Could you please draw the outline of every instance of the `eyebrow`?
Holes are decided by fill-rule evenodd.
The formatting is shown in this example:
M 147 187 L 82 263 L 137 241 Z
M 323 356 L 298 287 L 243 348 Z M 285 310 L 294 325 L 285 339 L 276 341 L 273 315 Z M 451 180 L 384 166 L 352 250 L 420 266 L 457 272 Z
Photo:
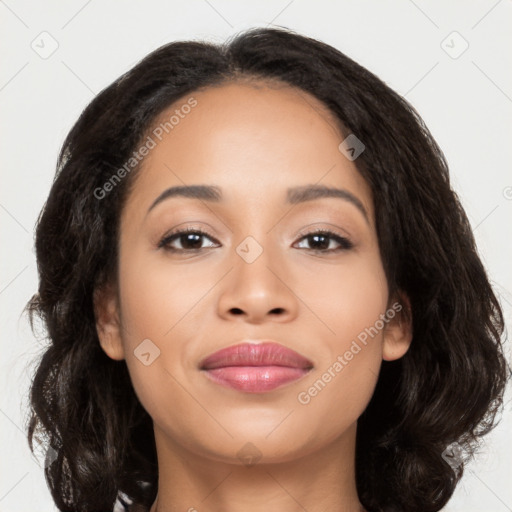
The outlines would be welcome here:
M 322 198 L 338 198 L 347 201 L 356 207 L 363 215 L 366 221 L 369 222 L 369 216 L 367 211 L 360 200 L 353 194 L 347 190 L 321 185 L 307 185 L 287 189 L 287 203 L 292 204 L 297 204 Z M 211 185 L 187 185 L 185 186 L 177 186 L 169 188 L 164 191 L 157 197 L 149 208 L 147 214 L 160 203 L 172 197 L 183 197 L 218 203 L 222 201 L 222 192 L 219 187 Z

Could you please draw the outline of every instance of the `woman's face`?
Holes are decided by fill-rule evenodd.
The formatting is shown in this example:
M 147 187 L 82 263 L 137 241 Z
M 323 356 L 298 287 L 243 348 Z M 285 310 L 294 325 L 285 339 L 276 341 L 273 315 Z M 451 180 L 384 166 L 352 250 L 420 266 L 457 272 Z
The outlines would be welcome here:
M 191 94 L 168 109 L 155 125 L 142 166 L 122 212 L 119 247 L 118 295 L 112 294 L 99 315 L 98 330 L 104 351 L 113 359 L 125 358 L 137 396 L 170 446 L 213 459 L 240 464 L 246 451 L 253 450 L 262 461 L 286 461 L 326 446 L 353 429 L 373 393 L 382 359 L 394 359 L 404 354 L 410 340 L 399 329 L 379 252 L 371 189 L 339 147 L 344 138 L 332 118 L 315 98 L 295 89 L 231 84 Z M 312 363 L 312 368 L 296 379 L 266 391 L 239 389 L 215 382 L 199 365 L 208 355 L 247 340 L 271 340 L 297 352 Z M 217 187 L 218 200 L 165 194 L 170 188 L 199 185 Z M 300 188 L 321 186 L 342 190 L 338 196 L 301 198 Z M 261 369 L 236 369 L 242 381 Z M 176 229 L 206 233 L 172 237 Z M 316 230 L 333 232 L 333 236 L 308 235 Z

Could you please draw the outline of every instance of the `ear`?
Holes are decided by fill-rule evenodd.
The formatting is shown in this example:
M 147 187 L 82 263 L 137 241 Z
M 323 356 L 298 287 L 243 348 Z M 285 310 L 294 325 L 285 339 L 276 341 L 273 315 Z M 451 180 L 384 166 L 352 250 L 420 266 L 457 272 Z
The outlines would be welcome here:
M 93 299 L 97 333 L 99 338 L 100 344 L 105 353 L 112 359 L 117 360 L 122 360 L 125 358 L 121 335 L 121 329 L 118 299 L 115 286 L 111 283 L 99 287 L 95 290 Z
M 383 359 L 387 361 L 392 361 L 401 358 L 408 350 L 412 341 L 412 316 L 410 304 L 410 300 L 405 293 L 401 292 L 397 294 L 394 300 L 390 301 L 386 315 L 389 320 L 386 324 L 383 335 Z

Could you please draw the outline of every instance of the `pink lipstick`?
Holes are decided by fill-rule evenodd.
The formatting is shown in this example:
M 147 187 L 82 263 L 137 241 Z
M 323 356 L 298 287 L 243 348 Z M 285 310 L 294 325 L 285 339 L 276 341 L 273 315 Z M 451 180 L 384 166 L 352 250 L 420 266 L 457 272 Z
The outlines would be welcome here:
M 212 381 L 224 386 L 241 391 L 253 393 L 260 393 L 270 391 L 301 378 L 309 372 L 313 366 L 312 362 L 294 351 L 277 343 L 270 341 L 265 341 L 260 343 L 242 343 L 222 349 L 205 358 L 200 364 L 200 368 Z

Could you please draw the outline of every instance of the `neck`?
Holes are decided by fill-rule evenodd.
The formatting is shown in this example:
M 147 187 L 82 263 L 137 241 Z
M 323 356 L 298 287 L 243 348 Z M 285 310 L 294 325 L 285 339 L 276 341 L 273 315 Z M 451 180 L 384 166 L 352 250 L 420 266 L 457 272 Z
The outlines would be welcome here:
M 157 448 L 159 472 L 158 493 L 150 512 L 216 512 L 220 510 L 224 512 L 274 510 L 282 512 L 295 512 L 299 509 L 315 512 L 334 510 L 341 512 L 364 512 L 358 498 L 355 481 L 355 445 L 356 423 L 341 436 L 319 450 L 276 463 L 257 463 L 246 465 L 236 458 L 232 463 L 193 453 L 176 444 L 155 425 L 155 439 Z

